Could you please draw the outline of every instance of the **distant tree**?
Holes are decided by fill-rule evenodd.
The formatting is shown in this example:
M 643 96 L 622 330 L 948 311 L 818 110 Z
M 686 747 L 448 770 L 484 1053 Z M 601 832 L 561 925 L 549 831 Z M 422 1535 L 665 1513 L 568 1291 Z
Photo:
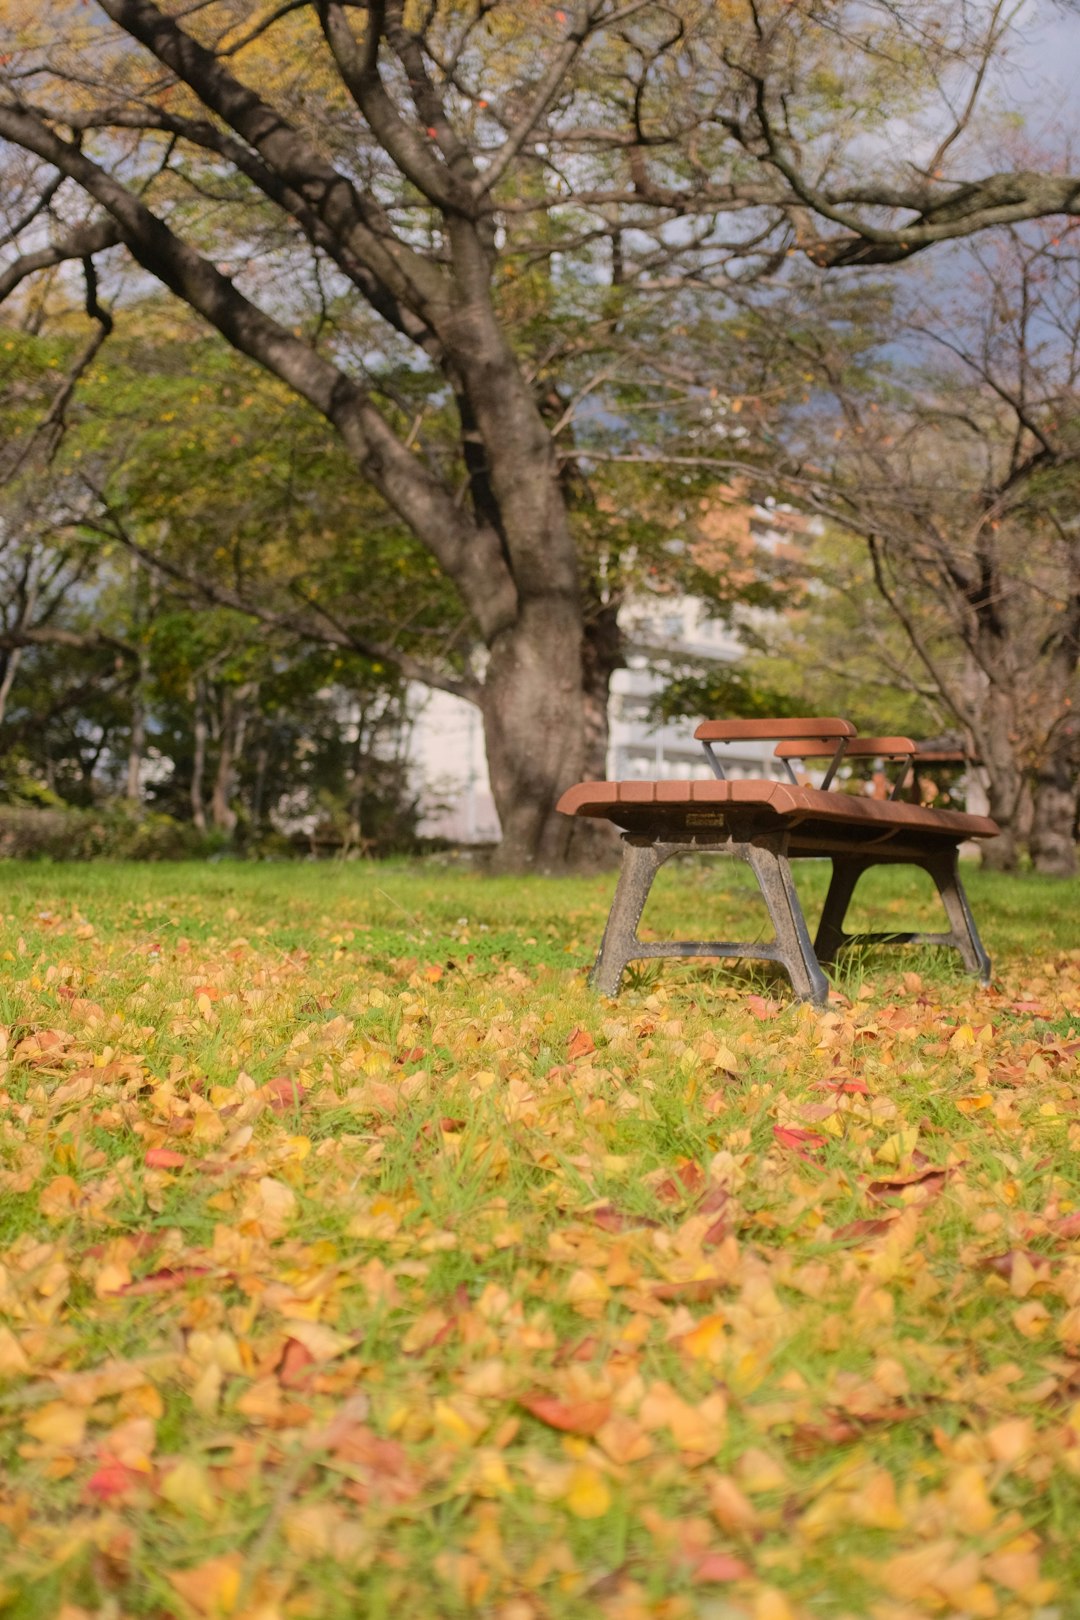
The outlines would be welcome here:
M 481 706 L 506 866 L 564 859 L 574 826 L 553 813 L 558 792 L 584 770 L 611 662 L 612 613 L 580 553 L 566 472 L 635 400 L 644 420 L 699 389 L 692 334 L 702 302 L 744 277 L 776 275 L 795 252 L 824 268 L 890 263 L 992 225 L 1080 209 L 1077 180 L 1028 172 L 973 177 L 976 148 L 966 144 L 979 89 L 1004 29 L 1001 6 L 764 0 L 578 0 L 564 8 L 500 0 L 446 6 L 403 0 L 272 5 L 101 0 L 93 8 L 8 0 L 0 129 L 17 171 L 4 293 L 65 259 L 94 263 L 117 248 L 315 409 L 339 437 L 354 467 L 450 580 L 483 657 L 460 676 L 461 690 Z M 399 647 L 378 637 L 365 643 L 370 659 L 403 662 Z M 436 685 L 448 679 L 438 658 L 425 660 Z M 911 133 L 901 153 L 892 137 L 899 119 Z
M 950 724 L 960 728 L 988 774 L 991 810 L 1004 834 L 985 848 L 989 863 L 1013 867 L 1027 838 L 1037 870 L 1066 874 L 1075 870 L 1080 683 L 1080 266 L 1076 225 L 1069 221 L 1056 230 L 1029 225 L 967 248 L 954 267 L 953 293 L 913 300 L 905 307 L 867 297 L 846 319 L 788 319 L 784 337 L 813 380 L 812 402 L 789 414 L 775 466 L 807 505 L 868 546 L 869 578 L 902 630 L 912 660 L 906 685 L 931 697 Z M 840 667 L 851 667 L 850 646 L 865 663 L 866 638 L 838 645 Z M 895 660 L 879 642 L 885 675 L 895 675 Z M 876 617 L 867 603 L 867 631 Z

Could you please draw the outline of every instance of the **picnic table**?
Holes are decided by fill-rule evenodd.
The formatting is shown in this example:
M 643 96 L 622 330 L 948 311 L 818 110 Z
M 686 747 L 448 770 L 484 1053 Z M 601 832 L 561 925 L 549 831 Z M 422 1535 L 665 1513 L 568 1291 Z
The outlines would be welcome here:
M 603 993 L 616 996 L 626 964 L 633 960 L 667 957 L 746 958 L 777 962 L 787 974 L 797 997 L 820 1006 L 826 1003 L 830 984 L 823 969 L 849 944 L 917 943 L 955 948 L 967 970 L 986 984 L 991 972 L 959 874 L 958 849 L 966 840 L 995 837 L 999 830 L 991 818 L 915 805 L 898 797 L 918 750 L 907 737 L 859 737 L 850 722 L 838 717 L 704 721 L 695 729 L 714 773 L 713 780 L 585 781 L 562 794 L 558 807 L 564 814 L 608 819 L 623 831 L 622 869 L 590 982 Z M 743 860 L 753 871 L 773 925 L 774 941 L 642 941 L 636 933 L 656 872 L 670 857 L 688 852 L 716 853 Z M 927 872 L 938 890 L 949 926 L 947 932 L 897 931 L 851 934 L 843 926 L 857 882 L 867 870 L 877 865 L 911 865 Z M 716 746 L 750 740 L 773 740 L 789 780 L 728 780 Z M 869 758 L 901 762 L 890 799 L 852 796 L 832 786 L 842 761 Z M 831 860 L 831 880 L 815 934 L 812 940 L 791 872 L 791 860 L 810 857 Z M 800 784 L 790 761 L 829 758 L 820 787 Z

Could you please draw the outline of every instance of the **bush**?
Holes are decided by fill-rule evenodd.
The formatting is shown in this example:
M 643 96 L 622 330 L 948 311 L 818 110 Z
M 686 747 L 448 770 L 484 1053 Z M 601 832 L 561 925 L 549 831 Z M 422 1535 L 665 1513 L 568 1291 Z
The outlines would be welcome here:
M 120 859 L 165 860 L 207 856 L 217 851 L 222 843 L 221 837 L 208 837 L 162 813 L 136 816 L 126 805 L 112 805 L 98 809 L 63 807 L 42 807 L 0 804 L 0 858 L 18 859 L 85 860 L 101 857 Z

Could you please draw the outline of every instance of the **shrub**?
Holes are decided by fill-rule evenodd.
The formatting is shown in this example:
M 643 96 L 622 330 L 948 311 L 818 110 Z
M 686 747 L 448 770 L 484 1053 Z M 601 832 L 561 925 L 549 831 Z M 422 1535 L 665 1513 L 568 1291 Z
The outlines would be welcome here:
M 42 807 L 0 804 L 0 858 L 18 859 L 85 860 L 96 858 L 163 860 L 206 856 L 221 848 L 221 837 L 208 837 L 164 814 L 134 815 L 129 807 L 116 804 L 93 809 L 66 807 Z

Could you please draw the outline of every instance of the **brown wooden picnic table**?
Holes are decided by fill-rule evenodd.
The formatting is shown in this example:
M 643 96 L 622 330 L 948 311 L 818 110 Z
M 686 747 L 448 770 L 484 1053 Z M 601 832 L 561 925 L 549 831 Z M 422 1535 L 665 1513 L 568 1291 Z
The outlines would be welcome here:
M 623 831 L 623 866 L 590 982 L 602 992 L 615 996 L 628 961 L 663 957 L 748 958 L 775 961 L 784 968 L 798 998 L 823 1006 L 830 987 L 824 970 L 843 947 L 853 943 L 916 943 L 954 947 L 968 971 L 988 983 L 991 963 L 980 941 L 959 873 L 958 849 L 965 841 L 996 836 L 999 830 L 991 818 L 888 799 L 853 796 L 830 785 L 844 759 L 883 758 L 902 762 L 893 793 L 900 791 L 918 746 L 908 738 L 859 737 L 850 722 L 836 717 L 799 719 L 705 721 L 695 731 L 715 772 L 713 780 L 597 781 L 580 783 L 563 794 L 558 807 L 564 814 L 608 819 Z M 689 852 L 725 854 L 745 861 L 755 875 L 773 925 L 775 941 L 642 941 L 636 932 L 657 870 L 672 856 Z M 863 873 L 877 865 L 911 865 L 926 871 L 937 887 L 949 925 L 948 932 L 896 931 L 850 934 L 842 926 L 856 886 Z M 771 740 L 791 780 L 728 780 L 717 746 L 750 740 Z M 790 861 L 806 857 L 830 859 L 832 878 L 812 941 L 794 883 Z M 800 785 L 789 762 L 825 757 L 831 760 L 820 787 Z

